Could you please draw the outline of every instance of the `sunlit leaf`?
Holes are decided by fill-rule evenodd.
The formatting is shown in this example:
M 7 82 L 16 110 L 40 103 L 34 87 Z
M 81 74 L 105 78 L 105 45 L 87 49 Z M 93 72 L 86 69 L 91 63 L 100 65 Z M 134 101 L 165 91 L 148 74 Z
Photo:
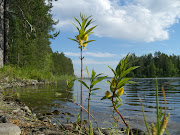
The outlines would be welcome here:
M 133 66 L 135 67 L 131 67 L 127 69 L 127 70 L 122 73 L 121 72 L 120 78 L 123 78 L 124 77 L 133 70 L 138 68 L 140 66 Z
M 85 82 L 83 81 L 77 80 L 84 85 L 88 90 L 89 88 Z
M 107 77 L 108 76 L 105 76 L 101 77 L 91 83 L 92 86 L 93 84 L 93 86 L 97 83 L 101 81 Z
M 81 24 L 78 19 L 74 17 L 74 18 L 78 23 L 80 26 L 81 28 Z
M 123 79 L 118 83 L 117 87 L 118 89 L 125 85 L 126 82 L 132 78 L 125 78 Z
M 108 66 L 112 71 L 113 72 L 115 76 L 117 76 L 116 72 L 113 70 L 115 69 L 113 69 L 109 66 Z
M 91 90 L 93 91 L 101 89 L 99 88 L 95 88 L 93 89 Z
M 107 99 L 107 97 L 105 95 L 102 99 L 101 97 L 101 100 Z
M 91 40 L 84 42 L 84 44 L 86 44 L 94 41 L 96 40 Z
M 69 38 L 69 39 L 74 41 L 78 43 L 79 41 L 75 39 Z

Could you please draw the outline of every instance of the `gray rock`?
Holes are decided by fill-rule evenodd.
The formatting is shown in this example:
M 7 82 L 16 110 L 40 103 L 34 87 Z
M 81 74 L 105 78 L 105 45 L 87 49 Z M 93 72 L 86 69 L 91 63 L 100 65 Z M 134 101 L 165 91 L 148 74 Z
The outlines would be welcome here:
M 0 123 L 0 135 L 20 135 L 21 134 L 21 130 L 20 129 L 17 125 L 9 123 Z

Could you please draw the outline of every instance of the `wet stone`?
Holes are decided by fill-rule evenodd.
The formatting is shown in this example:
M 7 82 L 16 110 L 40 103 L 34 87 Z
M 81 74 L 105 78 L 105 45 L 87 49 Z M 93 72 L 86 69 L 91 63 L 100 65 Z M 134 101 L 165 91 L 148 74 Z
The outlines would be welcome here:
M 21 130 L 20 129 L 17 125 L 9 123 L 0 123 L 0 135 L 20 135 L 21 134 Z

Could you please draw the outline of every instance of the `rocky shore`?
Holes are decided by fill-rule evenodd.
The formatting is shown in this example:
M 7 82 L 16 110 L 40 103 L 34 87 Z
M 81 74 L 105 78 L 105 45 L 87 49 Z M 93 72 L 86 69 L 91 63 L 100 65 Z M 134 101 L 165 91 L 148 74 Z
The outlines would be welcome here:
M 11 97 L 6 96 L 8 95 L 4 95 L 3 91 L 7 88 L 31 85 L 36 85 L 45 84 L 45 82 L 43 81 L 31 80 L 33 79 L 25 80 L 19 80 L 15 79 L 9 80 L 9 78 L 5 78 L 5 81 L 1 81 L 1 86 L 2 88 L 0 92 L 0 135 L 52 135 L 63 135 L 68 134 L 72 135 L 81 134 L 87 134 L 82 132 L 82 131 L 77 123 L 64 124 L 60 124 L 52 123 L 50 118 L 48 114 L 46 115 L 38 115 L 34 113 L 30 110 L 28 106 L 18 100 L 15 100 Z M 124 133 L 123 129 L 104 129 L 102 128 L 101 130 L 103 134 L 104 135 L 114 134 L 115 135 L 124 135 Z M 134 134 L 141 135 L 145 135 L 145 133 L 141 130 L 136 129 L 132 129 L 133 133 Z M 100 134 L 97 129 L 94 129 L 94 135 L 98 135 Z M 58 110 L 57 110 L 53 112 L 52 111 L 51 115 L 59 114 Z

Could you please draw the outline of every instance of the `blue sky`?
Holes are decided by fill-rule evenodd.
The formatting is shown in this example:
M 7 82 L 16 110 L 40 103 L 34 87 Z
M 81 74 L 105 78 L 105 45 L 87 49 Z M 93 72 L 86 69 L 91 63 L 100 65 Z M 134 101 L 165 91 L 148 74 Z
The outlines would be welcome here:
M 72 59 L 75 71 L 75 75 L 80 76 L 80 51 L 77 43 L 72 41 L 67 37 L 74 38 L 78 33 L 72 22 L 76 23 L 73 17 L 79 18 L 80 12 L 87 16 L 92 15 L 93 20 L 95 21 L 92 26 L 95 25 L 99 25 L 94 29 L 94 34 L 89 36 L 90 41 L 92 39 L 97 41 L 88 44 L 87 50 L 83 51 L 84 57 L 84 67 L 88 67 L 89 70 L 95 69 L 96 72 L 106 74 L 112 77 L 112 74 L 108 66 L 115 68 L 121 58 L 125 56 L 128 53 L 134 53 L 139 56 L 160 51 L 169 55 L 175 54 L 176 55 L 180 55 L 180 26 L 179 22 L 180 14 L 180 0 L 125 0 L 127 1 L 119 0 L 59 0 L 53 3 L 53 7 L 52 12 L 54 20 L 59 20 L 59 23 L 54 27 L 62 32 L 60 34 L 56 39 L 51 41 L 52 42 L 51 46 L 53 51 L 63 52 L 66 56 Z

